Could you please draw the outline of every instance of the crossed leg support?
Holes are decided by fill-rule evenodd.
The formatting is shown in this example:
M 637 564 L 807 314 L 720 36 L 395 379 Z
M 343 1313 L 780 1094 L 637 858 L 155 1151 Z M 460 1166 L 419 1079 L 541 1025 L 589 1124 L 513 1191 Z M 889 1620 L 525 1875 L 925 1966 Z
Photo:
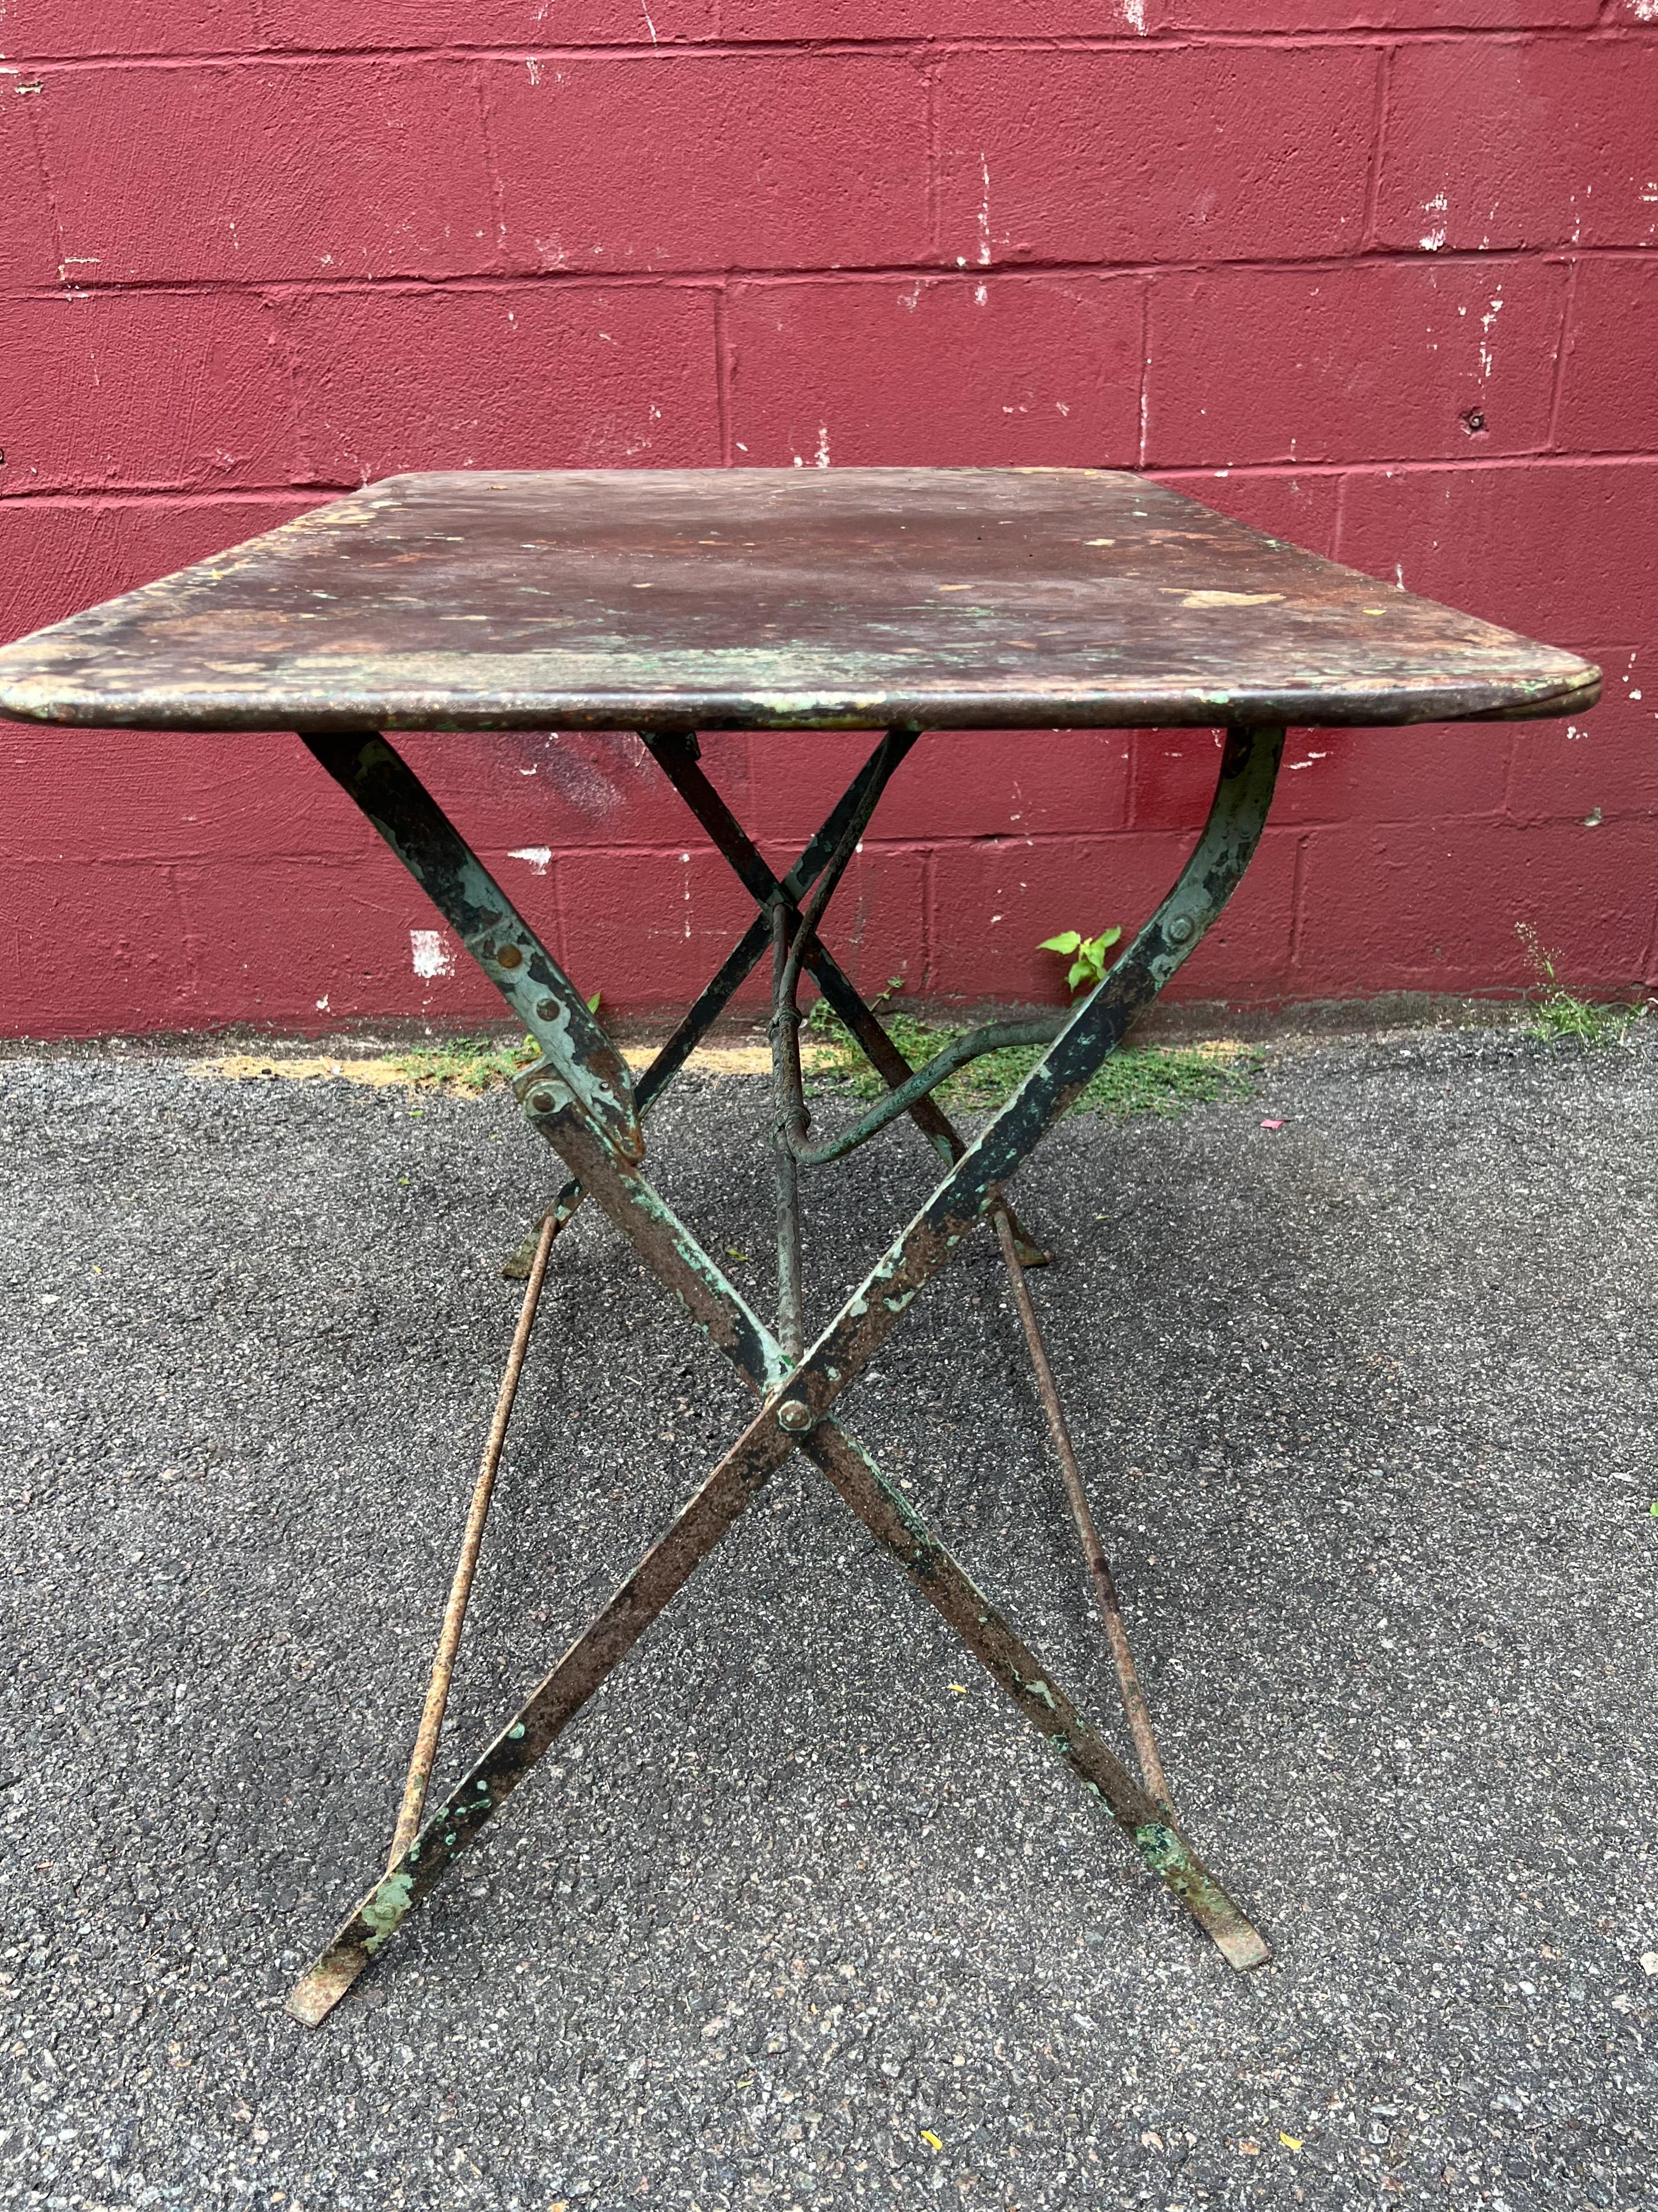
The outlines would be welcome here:
M 1238 1968 L 1263 1964 L 1270 1951 L 1173 1825 L 872 1460 L 830 1416 L 837 1399 L 869 1363 L 902 1312 L 978 1221 L 1000 1206 L 1002 1186 L 1193 947 L 1241 878 L 1263 826 L 1283 743 L 1281 729 L 1230 732 L 1210 820 L 1164 903 L 974 1145 L 963 1151 L 927 1201 L 801 1360 L 793 1364 L 708 1254 L 639 1173 L 638 1098 L 617 1054 L 597 1053 L 592 1031 L 573 1018 L 580 997 L 383 739 L 307 740 L 431 894 L 517 1012 L 532 999 L 544 1060 L 518 1084 L 530 1117 L 645 1261 L 762 1396 L 762 1410 L 613 1597 L 368 1892 L 292 1993 L 288 2010 L 309 2025 L 319 2023 L 797 1445 L 804 1449 L 914 1583 L 1117 1820 L 1150 1867 Z M 520 967 L 532 978 L 532 993 L 513 988 Z

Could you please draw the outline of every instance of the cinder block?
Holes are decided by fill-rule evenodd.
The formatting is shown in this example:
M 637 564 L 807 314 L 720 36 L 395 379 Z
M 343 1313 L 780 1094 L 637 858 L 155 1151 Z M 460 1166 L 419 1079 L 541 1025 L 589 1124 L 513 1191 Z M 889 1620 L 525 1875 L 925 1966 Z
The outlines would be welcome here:
M 1635 817 L 1646 820 L 1658 851 L 1658 650 L 1649 645 L 1580 647 L 1604 672 L 1602 700 L 1592 711 L 1567 720 L 1515 726 L 1508 806 L 1514 817 L 1521 823 L 1567 822 L 1588 826 Z
M 1362 235 L 1374 117 L 1376 53 L 1364 46 L 1224 46 L 963 52 L 948 56 L 938 74 L 941 241 L 945 256 L 974 267 L 1041 259 L 1139 263 L 1343 253 Z
M 1131 37 L 1152 27 L 1150 19 L 1161 0 L 722 0 L 720 36 L 736 40 L 939 40 L 958 38 L 1034 39 Z
M 227 282 L 440 274 L 480 270 L 493 265 L 496 234 L 476 83 L 468 64 L 341 58 L 325 63 L 257 61 L 163 69 L 114 67 L 47 73 L 40 112 L 54 198 L 71 271 L 102 283 L 209 279 Z
M 1588 257 L 1577 264 L 1556 435 L 1558 445 L 1566 449 L 1630 453 L 1658 448 L 1658 265 L 1649 255 L 1638 258 Z M 1658 202 L 1657 179 L 1650 188 Z
M 1467 817 L 1497 820 L 1505 807 L 1515 726 L 1503 722 L 1370 728 L 1297 729 L 1290 732 L 1273 806 L 1273 822 L 1284 825 L 1412 822 L 1427 823 Z
M 926 125 L 925 80 L 908 58 L 872 52 L 707 55 L 665 50 L 650 55 L 561 57 L 489 64 L 484 71 L 492 138 L 501 184 L 506 253 L 513 268 L 541 270 L 791 269 L 911 262 L 927 252 Z
M 0 349 L 7 362 L 4 486 L 13 491 L 94 489 L 106 486 L 183 489 L 286 483 L 296 467 L 292 403 L 273 317 L 255 294 L 95 292 L 0 301 Z
M 1084 278 L 881 278 L 735 286 L 729 316 L 732 429 L 738 462 L 750 465 L 1132 465 L 1138 448 L 1141 303 L 1138 282 Z
M 70 730 L 0 722 L 0 764 L 6 795 L 0 851 L 8 859 L 52 860 L 70 866 L 104 861 L 193 861 L 216 864 L 283 854 L 359 857 L 376 846 L 375 833 L 291 733 L 216 733 Z
M 0 1036 L 46 1040 L 187 1028 L 201 1023 L 201 1005 L 174 867 L 150 862 L 62 861 L 53 859 L 9 864 L 0 875 L 0 941 L 7 951 L 0 963 Z
M 178 871 L 203 1024 L 243 1019 L 312 1029 L 361 1014 L 421 1017 L 448 1023 L 467 1018 L 498 1018 L 507 1012 L 501 999 L 399 864 L 378 842 L 349 860 L 275 854 L 234 866 L 217 860 Z M 532 927 L 556 935 L 550 884 L 528 906 Z M 431 973 L 432 932 L 444 966 Z
M 453 46 L 527 48 L 616 44 L 645 46 L 712 37 L 718 25 L 714 0 L 561 0 L 555 9 L 544 0 L 470 0 L 463 9 L 452 0 L 354 0 L 344 9 L 335 0 L 260 0 L 268 42 L 278 46 L 311 51 L 338 46 L 422 48 Z
M 1241 268 L 1162 274 L 1151 280 L 1147 364 L 1147 459 L 1152 465 L 1448 458 L 1534 450 L 1546 444 L 1567 277 L 1564 264 L 1535 262 L 1444 263 L 1424 260 L 1284 270 Z
M 72 7 L 58 0 L 9 0 L 3 20 L 6 56 L 21 60 L 94 58 L 134 54 L 220 54 L 253 50 L 263 43 L 254 0 L 76 0 Z
M 39 93 L 19 93 L 19 82 L 33 82 L 20 70 L 12 74 L 0 73 L 0 270 L 9 284 L 46 284 L 58 279 L 59 255 L 43 170 L 39 161 L 32 112 Z
M 1436 822 L 1465 817 L 1497 819 L 1507 804 L 1513 726 L 1501 723 L 1368 728 L 1296 727 L 1288 735 L 1270 818 L 1278 828 L 1336 823 Z M 1190 828 L 1202 820 L 1214 788 L 1218 761 L 1216 732 L 1184 729 L 1135 732 L 1133 740 L 1129 823 L 1135 830 Z
M 1590 27 L 1599 20 L 1601 0 L 1147 0 L 1147 29 L 1193 33 L 1228 32 L 1260 34 L 1397 29 L 1412 31 L 1452 28 L 1509 30 L 1525 27 Z
M 708 842 L 696 821 L 635 734 L 574 730 L 453 736 L 434 733 L 399 738 L 398 748 L 471 842 L 516 855 L 506 888 L 542 871 L 542 854 L 590 847 L 670 848 Z M 701 767 L 735 812 L 752 827 L 748 790 L 748 735 L 712 732 L 701 739 Z
M 1148 831 L 1098 839 L 1052 838 L 978 841 L 941 847 L 933 858 L 931 988 L 944 996 L 1066 1002 L 1065 967 L 1058 957 L 1038 950 L 1043 939 L 1071 927 L 1090 933 L 1119 924 L 1128 938 L 1155 908 L 1177 878 L 1207 807 L 1206 792 L 1184 832 Z M 1296 840 L 1269 830 L 1235 900 L 1172 987 L 1176 996 L 1274 995 L 1288 970 Z
M 1562 978 L 1577 988 L 1612 992 L 1639 979 L 1652 928 L 1651 824 L 1642 821 L 1587 829 L 1578 823 L 1525 826 L 1485 822 L 1383 827 L 1357 822 L 1308 833 L 1293 983 L 1297 997 L 1345 996 L 1394 989 L 1453 993 L 1523 988 L 1535 980 L 1515 926 L 1533 926 L 1545 945 L 1559 953 Z
M 407 469 L 716 465 L 720 454 L 714 295 L 708 289 L 668 286 L 514 285 L 461 289 L 422 287 L 324 291 L 298 297 L 283 309 L 299 397 L 301 440 L 312 475 L 325 483 L 363 481 Z
M 1353 471 L 1345 484 L 1339 541 L 1341 560 L 1371 574 L 1404 582 L 1407 588 L 1550 641 L 1574 635 L 1643 639 L 1649 635 L 1658 587 L 1658 459 L 1631 462 L 1551 462 L 1476 468 Z
M 1017 730 L 927 732 L 894 775 L 873 818 L 872 833 L 879 842 L 926 844 L 955 839 L 1110 832 L 1124 827 L 1127 778 L 1127 732 L 1109 731 Z M 750 738 L 750 822 L 791 863 L 853 776 L 877 740 L 868 732 L 811 736 L 757 732 Z
M 1376 231 L 1383 246 L 1421 250 L 1649 245 L 1658 239 L 1658 203 L 1650 197 L 1658 171 L 1652 118 L 1658 111 L 1658 43 L 1649 40 L 1521 40 L 1421 41 L 1400 46 L 1394 57 L 1378 194 Z

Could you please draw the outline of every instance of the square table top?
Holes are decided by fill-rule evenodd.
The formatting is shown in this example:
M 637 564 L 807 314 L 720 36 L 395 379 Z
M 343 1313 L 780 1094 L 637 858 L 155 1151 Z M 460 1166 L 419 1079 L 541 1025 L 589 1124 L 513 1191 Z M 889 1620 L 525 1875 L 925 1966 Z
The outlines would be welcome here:
M 52 722 L 156 728 L 279 729 L 1073 727 L 1263 723 L 1370 724 L 1568 714 L 1594 703 L 1600 672 L 1583 660 L 1382 583 L 1248 527 L 1137 475 L 1072 468 L 430 472 L 392 477 L 0 650 L 0 715 Z

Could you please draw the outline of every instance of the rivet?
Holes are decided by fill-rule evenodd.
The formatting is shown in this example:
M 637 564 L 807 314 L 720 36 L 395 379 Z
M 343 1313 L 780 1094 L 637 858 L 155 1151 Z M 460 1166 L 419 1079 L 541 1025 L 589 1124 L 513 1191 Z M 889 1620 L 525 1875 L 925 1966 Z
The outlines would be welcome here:
M 528 1102 L 531 1110 L 539 1115 L 550 1115 L 556 1110 L 556 1102 L 553 1093 L 542 1089 L 531 1094 Z
M 790 1433 L 804 1432 L 813 1425 L 814 1417 L 809 1405 L 799 1400 L 789 1400 L 780 1407 L 776 1417 L 780 1426 Z
M 536 1016 L 542 1020 L 552 1021 L 559 1012 L 558 1001 L 548 997 L 537 1003 Z
M 517 946 L 509 945 L 501 948 L 496 957 L 496 964 L 505 969 L 512 969 L 522 963 L 522 952 Z
M 1170 941 L 1178 944 L 1186 942 L 1193 934 L 1194 924 L 1190 915 L 1179 915 L 1170 919 L 1167 926 L 1165 933 Z

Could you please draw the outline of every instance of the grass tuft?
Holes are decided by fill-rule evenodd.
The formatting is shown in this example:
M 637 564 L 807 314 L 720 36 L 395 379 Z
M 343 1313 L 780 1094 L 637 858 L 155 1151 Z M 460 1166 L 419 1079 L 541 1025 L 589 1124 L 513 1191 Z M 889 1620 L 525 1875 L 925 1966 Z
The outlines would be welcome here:
M 1533 926 L 1523 923 L 1515 926 L 1539 982 L 1532 1004 L 1531 1033 L 1550 1042 L 1574 1042 L 1587 1051 L 1619 1044 L 1639 1014 L 1639 1008 L 1587 1001 L 1569 992 L 1558 981 L 1555 963 L 1557 956 L 1544 949 Z
M 1072 1107 L 1118 1121 L 1145 1114 L 1169 1119 L 1205 1103 L 1250 1097 L 1264 1055 L 1258 1048 L 1217 1042 L 1196 1046 L 1119 1048 L 1097 1072 Z M 809 1066 L 809 1088 L 815 1096 L 831 1091 L 866 1101 L 884 1097 L 887 1086 L 824 1000 L 819 999 L 812 1007 L 806 1027 L 814 1049 Z M 945 1108 L 987 1113 L 997 1109 L 1042 1055 L 1043 1047 L 1022 1045 L 988 1054 L 958 1071 L 933 1094 Z M 919 1066 L 965 1033 L 962 1029 L 937 1029 L 901 1011 L 883 1015 L 889 1034 L 912 1066 Z
M 539 1048 L 531 1037 L 507 1045 L 486 1037 L 457 1036 L 429 1048 L 419 1048 L 392 1058 L 391 1064 L 411 1084 L 477 1096 L 507 1081 L 539 1057 Z

